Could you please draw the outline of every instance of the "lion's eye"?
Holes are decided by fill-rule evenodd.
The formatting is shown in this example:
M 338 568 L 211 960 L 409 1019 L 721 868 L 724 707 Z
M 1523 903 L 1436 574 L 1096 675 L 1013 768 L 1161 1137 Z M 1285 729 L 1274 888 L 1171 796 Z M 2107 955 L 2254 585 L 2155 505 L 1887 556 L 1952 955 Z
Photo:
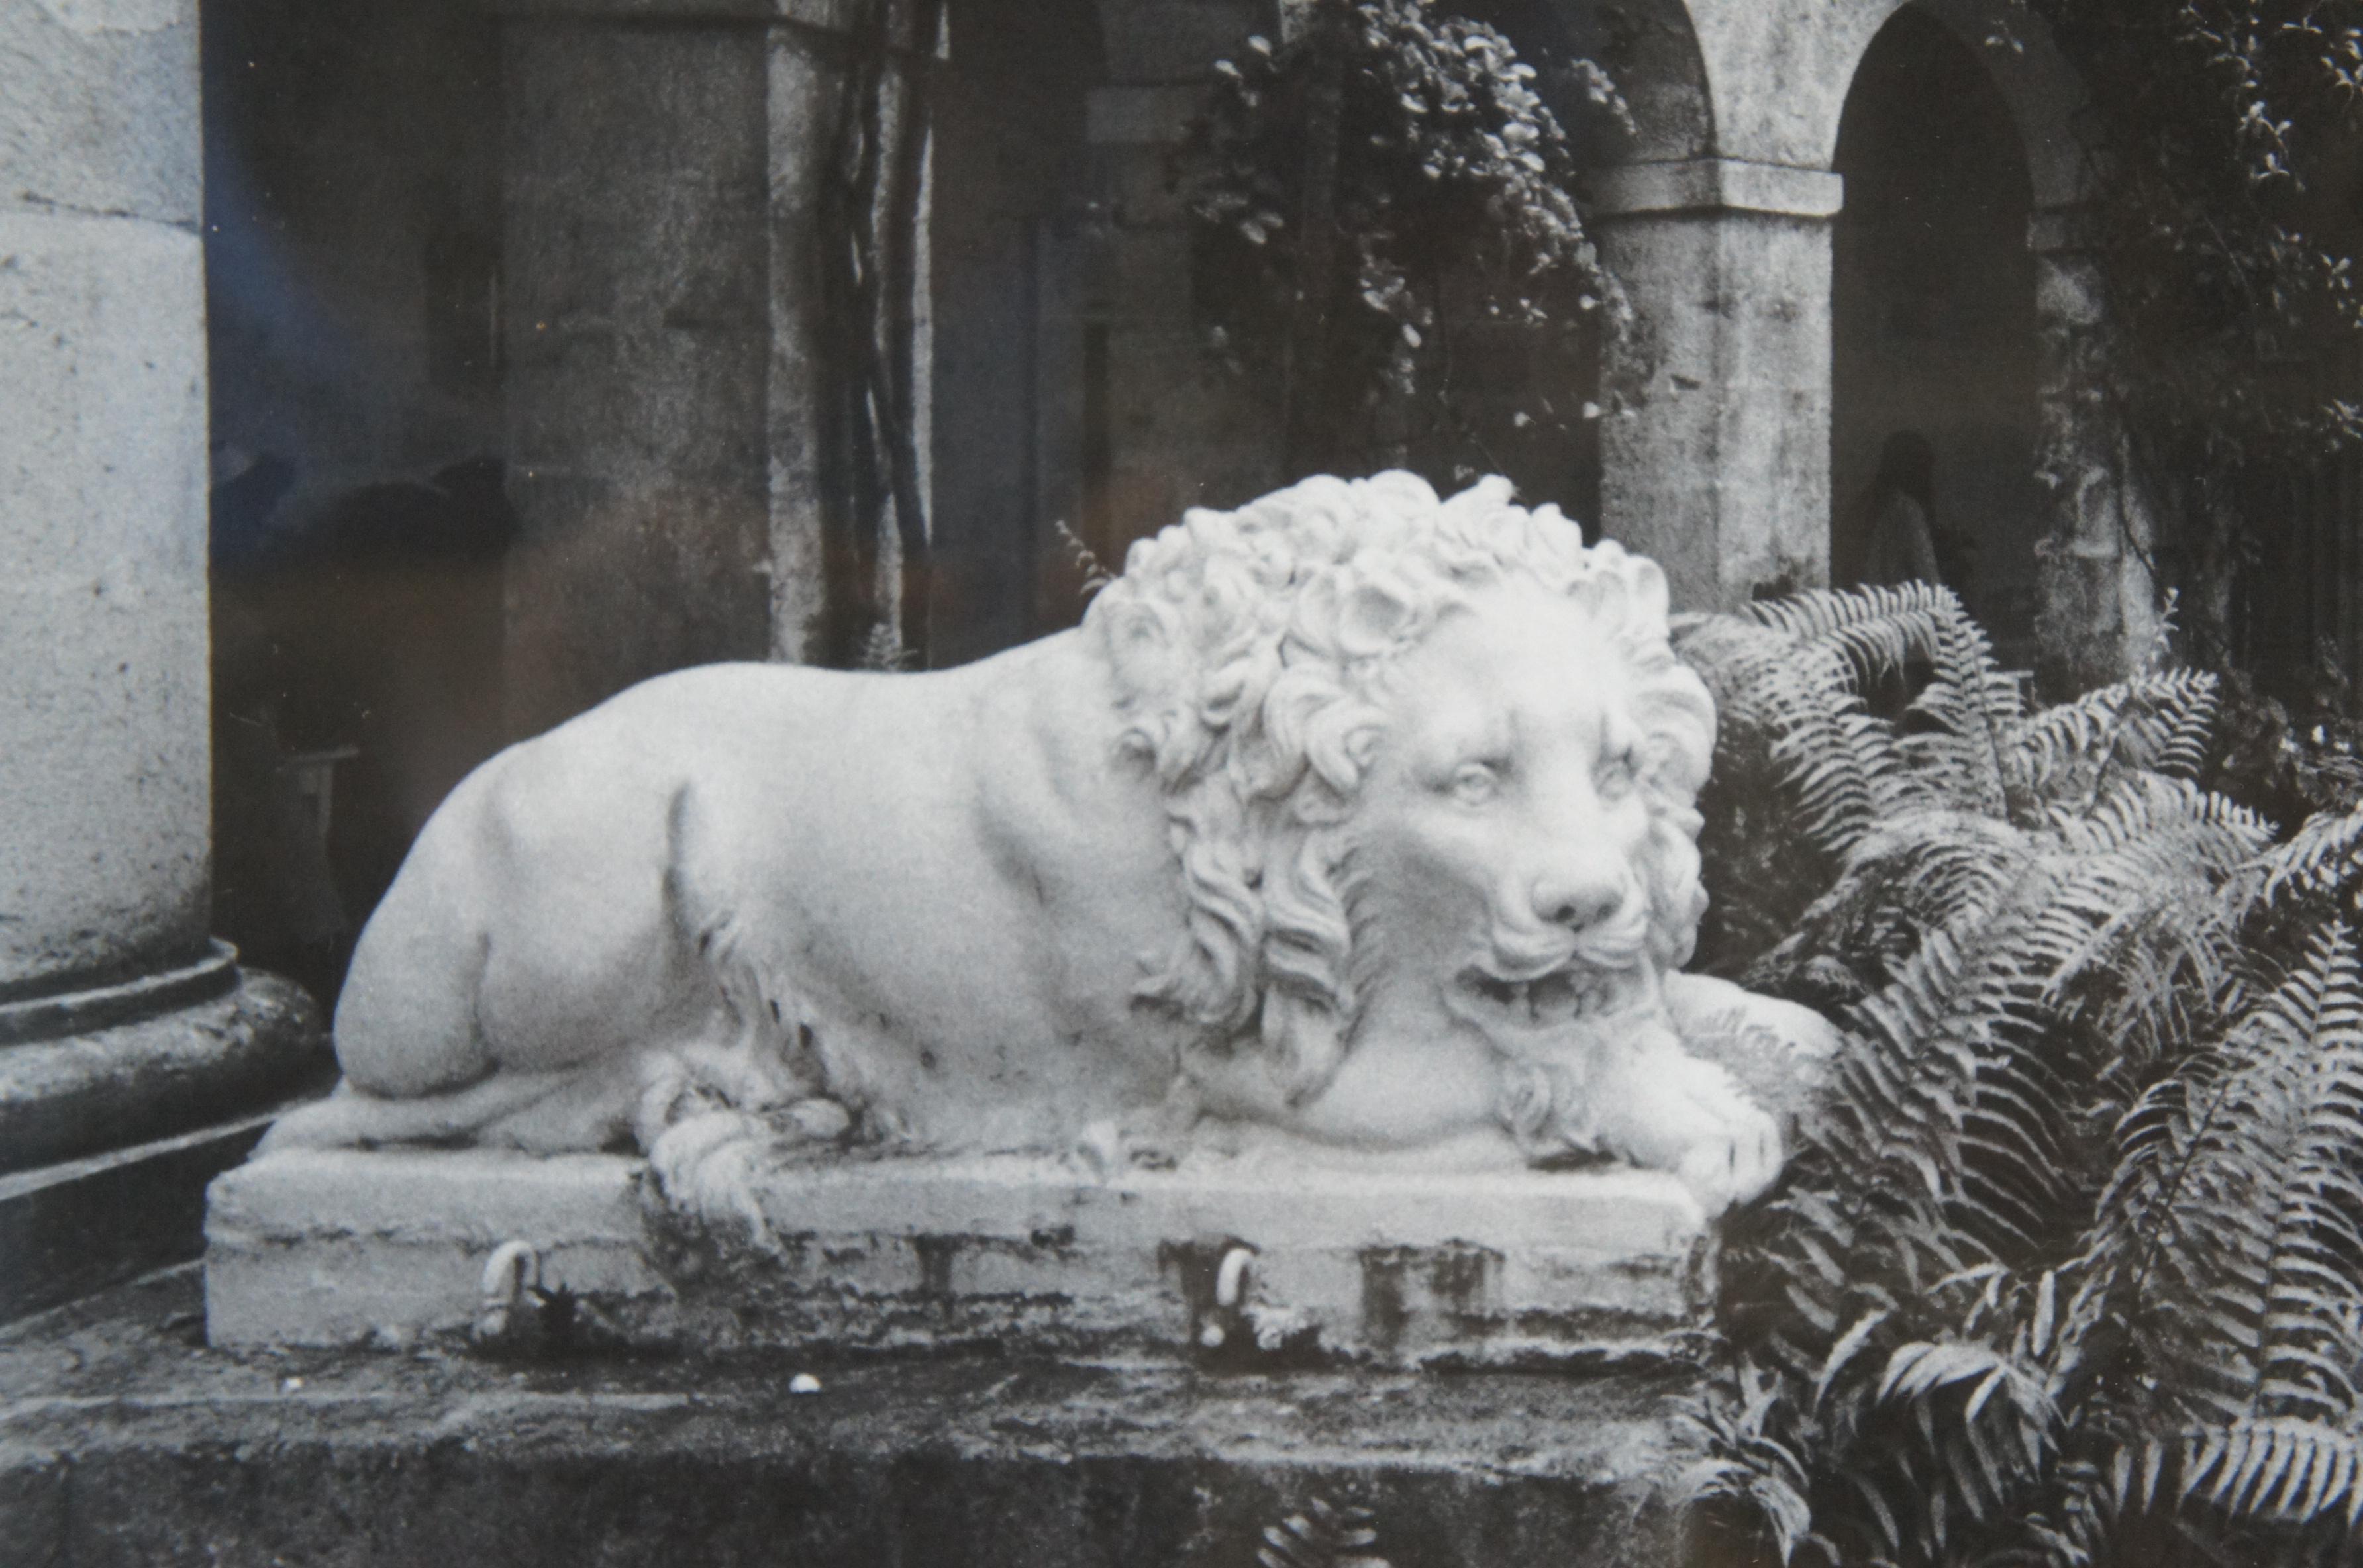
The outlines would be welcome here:
M 1629 748 L 1604 760 L 1599 771 L 1597 788 L 1600 794 L 1605 799 L 1615 800 L 1630 793 L 1638 780 L 1640 760 L 1636 752 Z
M 1481 763 L 1468 763 L 1456 769 L 1449 781 L 1449 791 L 1457 801 L 1468 805 L 1480 805 L 1489 802 L 1498 794 L 1501 785 L 1501 773 L 1495 767 Z

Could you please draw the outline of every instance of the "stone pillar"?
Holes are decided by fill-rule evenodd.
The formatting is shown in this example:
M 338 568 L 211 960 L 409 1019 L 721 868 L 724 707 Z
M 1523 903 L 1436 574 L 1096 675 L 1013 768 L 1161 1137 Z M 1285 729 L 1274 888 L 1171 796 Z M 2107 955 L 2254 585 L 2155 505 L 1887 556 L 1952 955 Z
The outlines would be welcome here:
M 845 484 L 833 474 L 827 386 L 849 372 L 831 344 L 846 331 L 821 251 L 846 168 L 861 161 L 844 122 L 857 67 L 909 56 L 910 8 L 891 0 L 512 0 L 504 12 L 505 420 L 521 535 L 509 564 L 505 674 L 511 734 L 532 734 L 652 674 L 712 660 L 808 657 L 821 631 L 824 579 L 845 569 L 827 524 Z M 882 90 L 902 91 L 895 66 Z
M 2038 210 L 2030 220 L 2028 244 L 2035 256 L 2040 434 L 2037 476 L 2048 497 L 2048 535 L 2038 546 L 2037 682 L 2043 692 L 2063 696 L 2116 679 L 2140 667 L 2157 644 L 2162 621 L 2150 567 L 2156 538 L 2155 509 L 2135 469 L 2124 432 L 2100 393 L 2103 289 L 2090 242 L 2088 215 L 2076 207 Z
M 305 999 L 281 981 L 242 980 L 228 951 L 210 941 L 205 369 L 195 0 L 30 0 L 0 15 L 0 376 L 8 411 L 0 426 L 0 1318 L 160 1260 L 138 1233 L 194 1256 L 195 1200 L 207 1169 L 237 1159 L 259 1127 L 250 1114 L 282 1095 L 317 1044 Z M 142 1139 L 174 1142 L 172 1190 L 138 1198 Z M 125 1202 L 181 1203 L 187 1212 L 129 1213 Z M 94 1159 L 110 1171 L 93 1209 Z M 246 1117 L 232 1132 L 191 1131 Z
M 1205 328 L 1193 306 L 1191 219 L 1167 181 L 1170 153 L 1205 101 L 1214 62 L 1237 54 L 1251 33 L 1275 31 L 1273 9 L 1245 0 L 1102 0 L 1099 8 L 1108 81 L 1091 94 L 1086 125 L 1101 228 L 1098 324 L 1104 335 L 1103 428 L 1089 438 L 1104 443 L 1104 491 L 1093 547 L 1112 569 L 1120 566 L 1130 544 L 1178 521 L 1188 506 L 1237 506 L 1281 483 L 1280 436 L 1262 400 L 1248 395 L 1207 351 Z
M 650 674 L 710 660 L 761 657 L 770 650 L 767 439 L 768 301 L 766 33 L 739 24 L 643 28 L 637 13 L 675 6 L 595 6 L 597 17 L 514 16 L 504 24 L 505 419 L 520 536 L 508 562 L 505 676 L 511 735 L 537 733 Z
M 1603 532 L 1662 564 L 1679 609 L 1720 609 L 1747 602 L 1753 593 L 1825 583 L 1828 576 L 1831 220 L 1841 204 L 1841 178 L 1826 171 L 1714 158 L 1627 165 L 1603 171 L 1597 181 L 1598 240 L 1604 260 L 1628 291 L 1639 320 L 1635 338 L 1610 371 L 1640 395 L 1630 407 L 1610 413 L 1602 434 Z

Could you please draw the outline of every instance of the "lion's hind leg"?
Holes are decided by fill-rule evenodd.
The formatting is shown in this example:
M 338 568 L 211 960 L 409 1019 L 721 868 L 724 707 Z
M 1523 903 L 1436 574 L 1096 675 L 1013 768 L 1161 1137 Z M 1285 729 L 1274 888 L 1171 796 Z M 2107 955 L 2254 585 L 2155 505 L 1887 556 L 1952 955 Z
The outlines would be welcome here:
M 676 808 L 674 871 L 668 890 L 687 949 L 695 953 L 714 986 L 716 1004 L 698 1035 L 669 1049 L 643 1075 L 635 1130 L 662 1191 L 675 1208 L 709 1218 L 735 1218 L 759 1240 L 768 1233 L 760 1199 L 761 1174 L 799 1147 L 836 1144 L 850 1134 L 854 1118 L 843 1104 L 825 1094 L 811 1012 L 781 953 L 782 934 L 747 916 L 758 904 L 735 892 L 727 862 L 700 854 L 696 834 L 685 830 L 691 812 Z

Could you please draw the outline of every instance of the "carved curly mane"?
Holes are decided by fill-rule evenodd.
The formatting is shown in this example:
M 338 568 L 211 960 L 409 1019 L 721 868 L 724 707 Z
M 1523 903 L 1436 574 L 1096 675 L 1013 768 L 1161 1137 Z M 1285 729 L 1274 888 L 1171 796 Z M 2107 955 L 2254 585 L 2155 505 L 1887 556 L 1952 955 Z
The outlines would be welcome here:
M 1612 542 L 1589 548 L 1556 506 L 1518 507 L 1507 480 L 1486 479 L 1446 502 L 1416 476 L 1394 471 L 1355 482 L 1317 477 L 1229 513 L 1200 509 L 1130 550 L 1123 576 L 1103 590 L 1085 616 L 1085 635 L 1101 638 L 1116 681 L 1126 749 L 1151 767 L 1161 787 L 1189 904 L 1188 939 L 1138 986 L 1137 999 L 1236 1039 L 1252 1025 L 1291 1093 L 1300 1099 L 1326 1084 L 1348 1049 L 1358 1015 L 1350 897 L 1351 817 L 1359 782 L 1389 728 L 1387 671 L 1445 613 L 1484 587 L 1522 578 L 1585 601 L 1629 669 L 1634 717 L 1647 739 L 1644 787 L 1653 823 L 1642 874 L 1651 898 L 1650 956 L 1662 968 L 1686 961 L 1703 910 L 1693 804 L 1713 753 L 1714 714 L 1704 686 L 1670 651 L 1663 574 Z

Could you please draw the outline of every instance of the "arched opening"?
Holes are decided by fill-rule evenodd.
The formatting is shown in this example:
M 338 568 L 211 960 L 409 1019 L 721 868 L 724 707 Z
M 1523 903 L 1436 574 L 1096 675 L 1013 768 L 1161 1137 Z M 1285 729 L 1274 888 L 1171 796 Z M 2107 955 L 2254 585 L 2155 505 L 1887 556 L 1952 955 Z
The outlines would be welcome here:
M 2034 474 L 2039 425 L 2034 262 L 2026 246 L 2032 199 L 2025 156 L 2006 103 L 1972 48 L 1918 6 L 1904 6 L 1865 51 L 1844 108 L 1835 164 L 1847 183 L 1833 252 L 1832 579 L 1840 583 L 1899 575 L 1895 494 L 1920 492 L 1938 570 L 1995 638 L 2004 663 L 2022 668 L 2032 662 L 2042 498 Z

